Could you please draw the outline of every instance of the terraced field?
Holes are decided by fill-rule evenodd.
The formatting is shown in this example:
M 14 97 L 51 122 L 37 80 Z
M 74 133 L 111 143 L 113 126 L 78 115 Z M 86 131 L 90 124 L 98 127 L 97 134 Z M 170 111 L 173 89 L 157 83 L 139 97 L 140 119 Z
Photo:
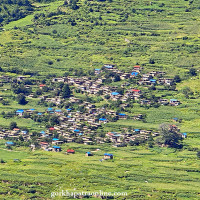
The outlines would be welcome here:
M 117 64 L 121 69 L 125 69 L 137 63 L 144 65 L 146 69 L 162 70 L 183 75 L 183 73 L 191 66 L 197 67 L 199 64 L 199 55 L 198 51 L 199 41 L 199 0 L 193 1 L 143 1 L 120 1 L 114 0 L 111 2 L 105 1 L 101 2 L 95 1 L 78 1 L 79 9 L 73 10 L 69 7 L 63 5 L 63 1 L 58 1 L 47 4 L 35 4 L 34 10 L 31 15 L 17 21 L 14 21 L 4 26 L 5 30 L 1 34 L 0 42 L 1 46 L 0 53 L 1 51 L 0 65 L 3 67 L 23 67 L 23 69 L 39 71 L 45 73 L 49 72 L 56 73 L 64 73 L 65 70 L 74 67 L 88 69 L 92 67 L 101 66 L 106 63 L 110 63 Z M 153 59 L 155 63 L 149 65 L 149 59 Z M 48 61 L 52 61 L 54 63 L 48 66 Z
M 57 192 L 65 191 L 74 192 L 72 191 L 80 192 L 85 191 L 96 192 L 100 191 L 113 193 L 116 192 L 126 192 L 128 196 L 114 196 L 115 199 L 199 199 L 199 167 L 200 161 L 196 161 L 196 152 L 187 149 L 183 150 L 165 149 L 155 148 L 149 149 L 146 147 L 128 147 L 119 149 L 105 145 L 94 146 L 77 145 L 73 143 L 63 146 L 64 150 L 68 147 L 76 149 L 75 155 L 67 155 L 63 153 L 55 153 L 40 151 L 30 152 L 27 150 L 17 149 L 13 152 L 0 149 L 1 157 L 6 163 L 0 164 L 1 172 L 0 179 L 2 180 L 1 187 L 1 198 L 6 199 L 25 199 L 29 198 L 36 199 L 49 199 Z M 99 162 L 105 152 L 113 153 L 115 159 Z M 102 150 L 95 152 L 93 157 L 85 157 L 85 152 L 94 150 L 96 147 Z M 55 196 L 55 199 L 63 199 L 67 197 Z M 13 159 L 20 159 L 22 162 L 14 162 Z M 66 198 L 73 199 L 71 196 Z

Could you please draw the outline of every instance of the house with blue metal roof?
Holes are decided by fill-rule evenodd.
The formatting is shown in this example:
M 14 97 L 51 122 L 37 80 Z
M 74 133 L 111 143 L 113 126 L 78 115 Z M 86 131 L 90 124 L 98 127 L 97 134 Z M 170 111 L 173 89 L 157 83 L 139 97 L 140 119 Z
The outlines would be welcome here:
M 61 113 L 63 111 L 59 109 L 56 109 L 55 112 L 57 113 Z
M 52 144 L 57 145 L 59 145 L 63 143 L 63 141 L 62 141 L 57 138 L 53 138 L 52 140 Z
M 101 69 L 95 69 L 95 74 L 100 74 L 101 73 Z
M 182 137 L 184 138 L 187 138 L 187 133 L 182 133 Z
M 140 73 L 136 72 L 132 72 L 131 75 L 133 77 L 135 77 Z
M 90 152 L 86 152 L 85 156 L 86 154 L 86 157 L 92 156 L 94 155 Z
M 117 92 L 111 92 L 111 99 L 115 101 L 120 99 L 122 95 Z
M 99 121 L 106 121 L 108 119 L 104 118 L 100 118 Z
M 127 119 L 127 115 L 124 113 L 119 113 L 118 116 L 119 119 Z
M 140 129 L 134 129 L 135 134 L 136 133 L 140 133 Z
M 47 112 L 53 112 L 54 109 L 49 107 L 48 109 L 47 107 Z
M 99 118 L 99 123 L 107 123 L 109 121 L 105 118 Z
M 112 65 L 105 65 L 103 66 L 107 69 L 113 69 L 115 67 Z
M 105 153 L 104 156 L 104 160 L 111 159 L 113 159 L 113 154 L 107 153 Z
M 31 114 L 35 111 L 37 110 L 32 108 L 28 110 L 26 110 L 26 112 Z
M 16 111 L 16 115 L 21 116 L 23 116 L 24 112 L 24 110 L 22 109 L 20 109 Z
M 62 151 L 61 150 L 61 147 L 57 146 L 53 146 L 52 149 L 53 147 L 53 151 L 58 152 Z
M 173 121 L 177 122 L 179 120 L 176 116 L 175 118 L 174 116 Z
M 177 99 L 170 99 L 170 105 L 175 106 L 181 105 L 180 104 L 180 100 L 179 102 Z
M 116 96 L 120 94 L 117 92 L 112 92 L 111 94 L 112 96 Z
M 150 79 L 150 82 L 155 83 L 156 83 L 156 79 Z
M 8 143 L 7 141 L 5 145 L 8 146 L 14 146 L 14 142 L 10 141 L 8 141 Z
M 25 134 L 29 133 L 25 130 L 22 130 L 21 133 L 25 135 Z

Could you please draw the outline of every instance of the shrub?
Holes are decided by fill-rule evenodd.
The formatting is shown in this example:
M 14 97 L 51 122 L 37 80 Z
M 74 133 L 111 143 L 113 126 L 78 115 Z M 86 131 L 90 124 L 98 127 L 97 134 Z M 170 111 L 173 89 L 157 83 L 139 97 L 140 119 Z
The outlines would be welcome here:
M 27 103 L 26 98 L 23 94 L 20 94 L 17 96 L 17 100 L 18 104 L 25 105 Z
M 52 65 L 53 63 L 53 61 L 48 61 L 48 65 Z
M 197 152 L 197 156 L 200 160 L 200 151 Z
M 155 64 L 155 63 L 154 59 L 150 58 L 149 63 L 151 64 Z
M 6 160 L 5 162 L 2 158 L 0 161 L 0 163 L 6 163 Z
M 15 122 L 11 122 L 10 125 L 10 130 L 14 130 L 12 129 L 17 128 L 17 123 Z

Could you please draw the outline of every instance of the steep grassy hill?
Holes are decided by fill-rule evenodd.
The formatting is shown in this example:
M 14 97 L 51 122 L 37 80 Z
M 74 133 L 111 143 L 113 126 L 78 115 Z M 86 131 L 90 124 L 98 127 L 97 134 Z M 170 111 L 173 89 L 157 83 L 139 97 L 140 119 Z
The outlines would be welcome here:
M 175 2 L 171 0 L 167 1 L 98 1 L 94 1 L 78 1 L 75 8 L 70 4 L 63 1 L 57 1 L 49 3 L 44 3 L 32 2 L 31 8 L 34 10 L 25 17 L 19 20 L 10 23 L 4 26 L 5 30 L 1 32 L 0 46 L 0 65 L 3 67 L 20 67 L 29 70 L 60 73 L 71 67 L 86 68 L 101 66 L 106 63 L 112 63 L 117 64 L 120 68 L 125 70 L 129 67 L 137 63 L 144 65 L 146 69 L 159 69 L 171 72 L 171 74 L 178 73 L 182 75 L 190 66 L 199 67 L 199 55 L 198 50 L 199 46 L 200 4 L 200 0 L 188 1 L 180 0 Z
M 166 122 L 172 123 L 174 116 L 183 120 L 176 123 L 182 132 L 188 132 L 188 138 L 183 141 L 184 148 L 180 150 L 155 146 L 151 148 L 146 144 L 136 147 L 131 146 L 119 148 L 111 147 L 111 144 L 93 145 L 89 146 L 73 143 L 62 144 L 63 152 L 49 152 L 38 150 L 32 152 L 26 147 L 13 147 L 13 152 L 5 148 L 5 141 L 0 139 L 0 179 L 1 183 L 0 198 L 5 199 L 51 199 L 51 192 L 58 192 L 62 190 L 77 191 L 84 191 L 127 192 L 127 197 L 120 196 L 115 199 L 172 199 L 176 200 L 199 199 L 199 161 L 196 154 L 200 149 L 200 81 L 199 67 L 200 63 L 200 56 L 199 52 L 200 38 L 199 32 L 200 22 L 200 0 L 148 0 L 144 1 L 138 0 L 72 0 L 68 1 L 34 0 L 0 0 L 0 66 L 3 70 L 0 75 L 8 75 L 15 78 L 23 73 L 14 73 L 23 69 L 24 74 L 30 72 L 41 75 L 32 77 L 38 82 L 33 88 L 34 92 L 38 89 L 38 85 L 50 74 L 62 75 L 82 68 L 83 73 L 101 67 L 105 64 L 116 64 L 121 71 L 130 71 L 137 64 L 144 67 L 143 73 L 155 70 L 166 71 L 166 77 L 172 78 L 176 75 L 180 75 L 182 81 L 176 85 L 175 90 L 168 90 L 162 86 L 158 85 L 155 90 L 139 86 L 142 90 L 152 95 L 168 99 L 177 98 L 182 104 L 176 107 L 174 106 L 146 107 L 136 103 L 125 111 L 131 116 L 141 113 L 146 116 L 145 121 L 121 120 L 103 125 L 103 131 L 121 131 L 125 128 L 136 128 L 157 130 L 160 124 Z M 28 98 L 27 105 L 19 105 L 11 88 L 11 83 L 1 84 L 0 95 L 8 104 L 0 104 L 0 126 L 9 126 L 10 122 L 16 121 L 20 128 L 27 128 L 31 131 L 40 131 L 45 128 L 41 124 L 30 119 L 25 119 L 17 117 L 4 118 L 2 113 L 24 109 L 37 108 L 37 111 L 46 112 L 47 106 L 38 104 L 39 98 Z M 105 152 L 114 153 L 114 160 L 99 162 Z M 101 151 L 95 152 L 93 157 L 85 157 L 85 152 L 94 150 L 99 147 Z M 63 153 L 69 148 L 74 148 L 77 152 L 73 155 L 67 155 Z M 183 91 L 187 86 L 194 93 L 187 97 Z M 74 92 L 74 96 L 84 100 L 84 94 Z M 197 73 L 194 77 L 187 72 L 193 67 Z M 96 106 L 103 106 L 107 102 L 103 100 L 96 103 Z M 109 85 L 120 86 L 124 80 L 119 82 L 113 82 Z M 49 76 L 48 84 L 53 77 Z M 14 161 L 19 158 L 22 162 Z M 63 199 L 63 197 L 58 197 L 54 199 Z

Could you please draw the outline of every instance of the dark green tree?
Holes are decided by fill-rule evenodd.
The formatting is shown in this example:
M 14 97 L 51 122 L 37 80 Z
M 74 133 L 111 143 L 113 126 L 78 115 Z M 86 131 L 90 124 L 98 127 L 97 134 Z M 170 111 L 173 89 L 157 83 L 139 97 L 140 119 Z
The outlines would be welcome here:
M 158 143 L 163 145 L 175 148 L 180 148 L 181 146 L 180 141 L 182 140 L 182 136 L 181 135 L 176 129 L 172 129 L 170 124 L 168 124 L 164 123 L 160 125 L 160 136 L 157 140 Z
M 60 123 L 58 116 L 53 116 L 51 117 L 50 118 L 50 122 L 51 126 L 53 126 Z
M 15 122 L 11 122 L 9 127 L 11 131 L 12 130 L 15 128 L 17 128 L 17 123 Z
M 180 83 L 181 81 L 181 79 L 179 75 L 175 75 L 174 80 L 175 83 Z
M 200 160 L 200 151 L 197 152 L 197 156 Z
M 62 93 L 63 98 L 69 98 L 71 94 L 71 91 L 68 84 L 66 84 L 63 86 Z
M 196 69 L 192 68 L 189 70 L 189 74 L 192 76 L 196 76 L 197 74 Z
M 20 94 L 17 96 L 17 100 L 18 104 L 25 105 L 27 103 L 25 95 L 21 94 Z
M 187 86 L 185 87 L 180 91 L 185 95 L 186 98 L 189 98 L 190 95 L 193 95 L 193 91 L 188 87 Z

